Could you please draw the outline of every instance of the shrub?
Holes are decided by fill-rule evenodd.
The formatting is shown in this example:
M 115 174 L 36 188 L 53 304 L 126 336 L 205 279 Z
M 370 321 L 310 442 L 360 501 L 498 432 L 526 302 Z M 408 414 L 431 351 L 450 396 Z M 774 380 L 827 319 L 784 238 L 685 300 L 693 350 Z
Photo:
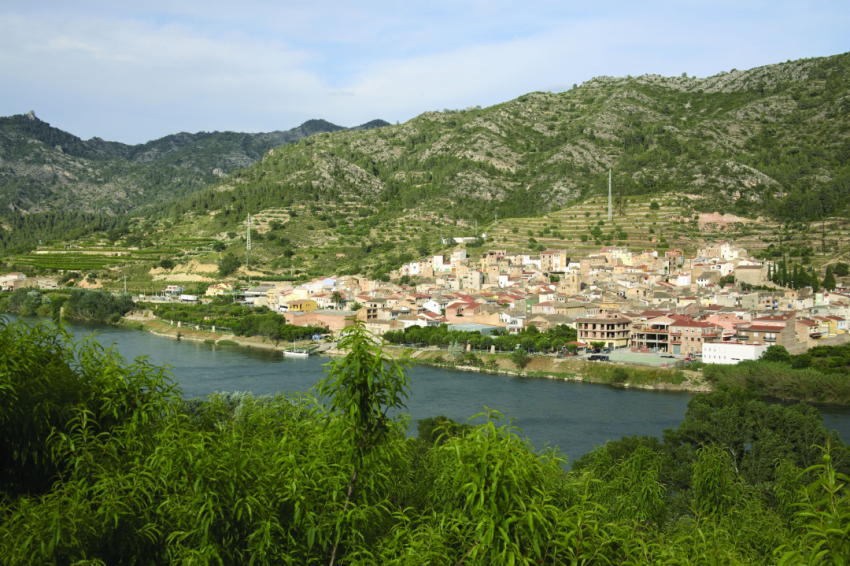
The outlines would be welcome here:
M 611 380 L 615 383 L 625 383 L 629 378 L 629 372 L 624 368 L 618 367 L 613 370 L 611 377 Z

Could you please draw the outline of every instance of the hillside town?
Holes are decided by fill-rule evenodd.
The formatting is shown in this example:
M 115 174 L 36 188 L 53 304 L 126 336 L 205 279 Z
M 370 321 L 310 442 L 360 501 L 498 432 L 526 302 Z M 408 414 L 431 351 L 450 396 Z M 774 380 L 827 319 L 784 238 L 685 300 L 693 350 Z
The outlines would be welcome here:
M 805 288 L 798 290 L 782 288 L 769 281 L 770 262 L 749 257 L 746 250 L 725 241 L 703 247 L 691 258 L 678 249 L 636 251 L 608 246 L 584 257 L 572 259 L 566 250 L 547 250 L 536 255 L 509 253 L 503 249 L 490 249 L 478 257 L 470 257 L 464 247 L 406 264 L 391 273 L 390 282 L 328 275 L 297 286 L 289 282 L 268 282 L 243 288 L 225 281 L 208 285 L 204 296 L 187 295 L 179 285 L 169 285 L 164 292 L 174 300 L 203 303 L 221 296 L 283 314 L 289 324 L 324 328 L 337 333 L 358 318 L 377 336 L 415 326 L 425 327 L 446 325 L 452 330 L 517 333 L 533 325 L 542 333 L 563 324 L 577 331 L 576 349 L 581 352 L 601 349 L 726 364 L 759 358 L 769 345 L 779 344 L 795 355 L 815 346 L 848 342 L 847 321 L 850 317 L 850 290 L 839 287 L 833 290 Z M 55 287 L 55 281 L 27 279 L 23 273 L 11 273 L 0 278 L 0 289 L 13 290 L 23 287 Z

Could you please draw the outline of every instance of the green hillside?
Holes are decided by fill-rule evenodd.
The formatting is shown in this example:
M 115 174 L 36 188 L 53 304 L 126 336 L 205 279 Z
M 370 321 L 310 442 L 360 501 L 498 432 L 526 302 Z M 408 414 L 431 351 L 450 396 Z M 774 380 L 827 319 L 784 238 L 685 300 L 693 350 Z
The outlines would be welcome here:
M 253 134 L 226 132 L 179 133 L 138 145 L 129 145 L 95 138 L 85 140 L 54 127 L 31 114 L 0 118 L 0 208 L 5 212 L 32 213 L 50 211 L 73 211 L 112 215 L 125 213 L 139 206 L 160 202 L 199 190 L 217 182 L 219 175 L 226 175 L 237 169 L 247 167 L 257 161 L 271 148 L 303 139 L 317 133 L 338 131 L 346 129 L 323 120 L 310 120 L 292 130 Z M 383 126 L 386 122 L 378 120 L 357 127 L 358 130 Z
M 634 249 L 680 247 L 693 251 L 705 241 L 724 237 L 764 257 L 786 256 L 817 267 L 846 254 L 848 203 L 850 199 L 850 53 L 724 73 L 706 78 L 649 76 L 595 79 L 563 93 L 532 93 L 493 107 L 427 112 L 403 124 L 322 133 L 264 152 L 261 160 L 193 192 L 116 217 L 59 215 L 51 221 L 34 215 L 5 224 L 0 246 L 32 245 L 37 234 L 104 248 L 160 250 L 165 258 L 177 239 L 206 238 L 215 245 L 179 245 L 178 261 L 217 262 L 220 253 L 230 251 L 244 259 L 247 214 L 255 218 L 251 268 L 269 277 L 356 273 L 383 276 L 403 262 L 448 248 L 439 237 L 488 235 L 486 245 L 534 251 L 550 248 L 566 249 L 576 256 L 610 243 Z M 612 171 L 614 219 L 607 222 L 608 169 Z M 708 213 L 727 213 L 729 222 L 712 221 Z M 150 267 L 138 266 L 139 278 Z

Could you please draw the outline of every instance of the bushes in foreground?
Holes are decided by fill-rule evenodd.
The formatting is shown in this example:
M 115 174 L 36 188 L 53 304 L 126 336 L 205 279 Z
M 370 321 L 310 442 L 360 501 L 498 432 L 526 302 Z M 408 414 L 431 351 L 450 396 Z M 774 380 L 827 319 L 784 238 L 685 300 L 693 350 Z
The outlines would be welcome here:
M 206 400 L 182 400 L 163 372 L 139 362 L 128 366 L 114 352 L 72 344 L 67 335 L 21 322 L 0 325 L 0 418 L 4 427 L 16 426 L 26 434 L 4 435 L 0 458 L 4 480 L 0 511 L 0 564 L 639 564 L 735 564 L 804 563 L 841 564 L 850 551 L 846 535 L 850 520 L 846 453 L 839 440 L 822 428 L 816 409 L 765 407 L 752 393 L 738 389 L 694 397 L 682 425 L 662 440 L 633 438 L 611 443 L 581 458 L 570 473 L 556 450 L 537 451 L 495 412 L 487 412 L 472 430 L 441 417 L 421 423 L 419 439 L 406 438 L 409 417 L 388 418 L 388 409 L 403 410 L 409 384 L 404 368 L 385 358 L 359 325 L 345 340 L 351 354 L 332 363 L 328 377 L 316 390 L 328 403 L 319 405 L 312 396 L 217 394 Z M 24 481 L 40 466 L 37 482 Z

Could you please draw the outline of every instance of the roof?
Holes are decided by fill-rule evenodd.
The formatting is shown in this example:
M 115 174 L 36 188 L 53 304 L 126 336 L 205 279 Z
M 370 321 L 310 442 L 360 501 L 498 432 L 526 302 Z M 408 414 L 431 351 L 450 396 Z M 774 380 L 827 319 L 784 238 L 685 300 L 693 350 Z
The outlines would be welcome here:
M 749 325 L 751 326 L 740 328 L 738 330 L 751 331 L 775 332 L 779 331 L 780 333 L 784 328 L 774 326 L 756 325 Z
M 631 319 L 624 317 L 618 317 L 611 318 L 579 318 L 574 321 L 580 323 L 590 323 L 613 324 L 628 324 L 633 323 Z
M 714 327 L 720 328 L 719 326 L 711 323 L 706 322 L 702 322 L 691 319 L 679 319 L 670 326 L 685 327 L 697 327 L 701 328 Z

